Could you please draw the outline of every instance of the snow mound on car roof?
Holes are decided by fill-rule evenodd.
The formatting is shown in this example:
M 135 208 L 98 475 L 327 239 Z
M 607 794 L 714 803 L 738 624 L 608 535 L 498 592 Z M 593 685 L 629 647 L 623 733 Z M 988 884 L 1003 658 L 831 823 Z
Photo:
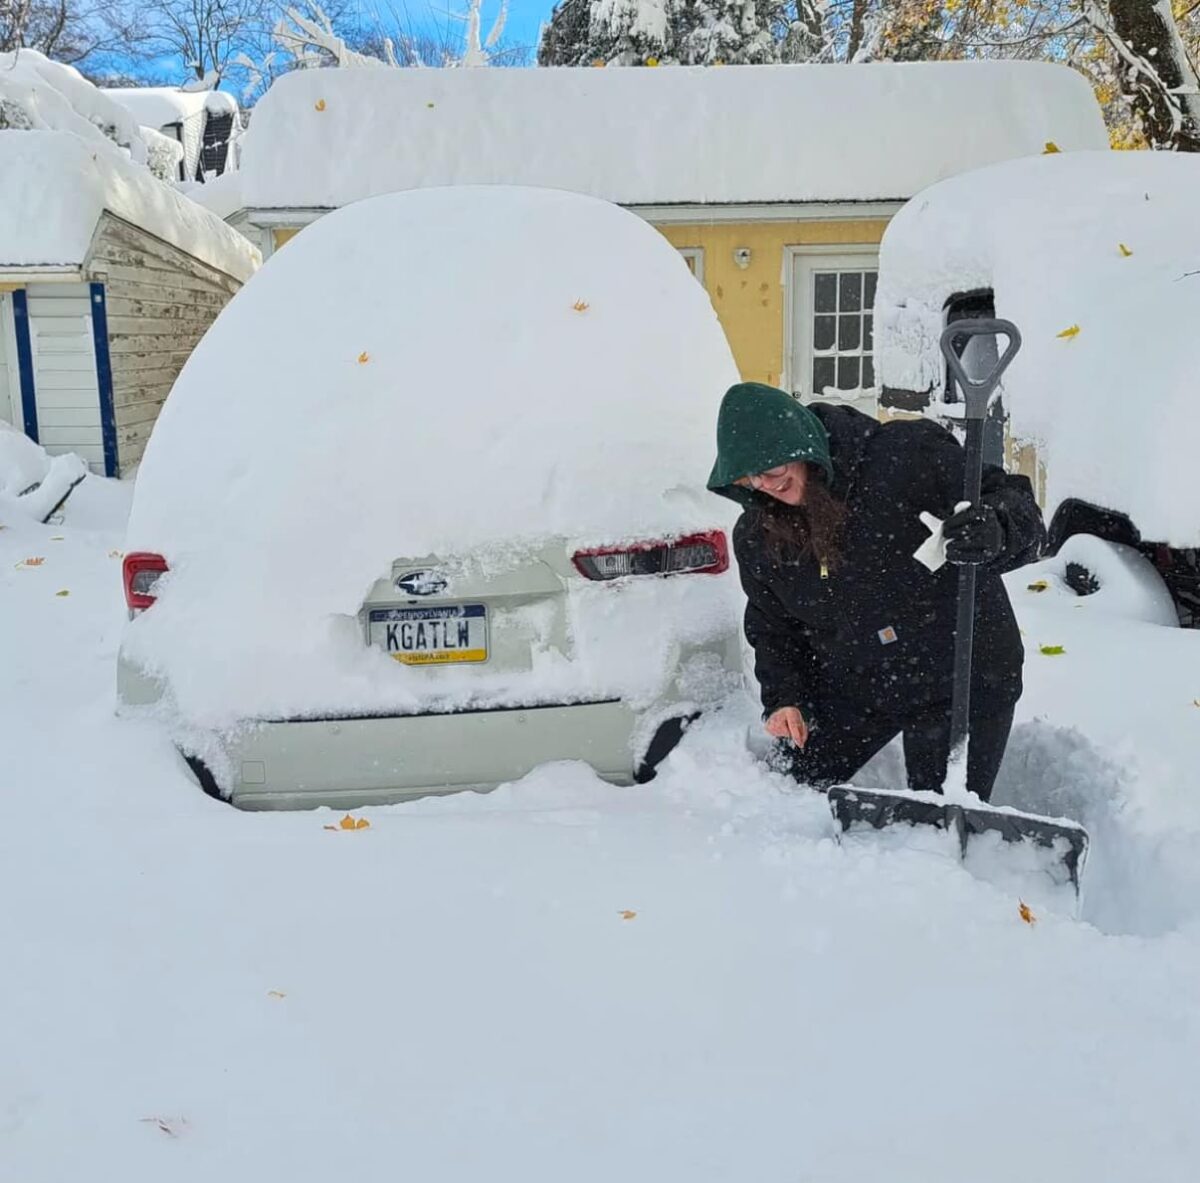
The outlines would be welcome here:
M 1186 547 L 1200 546 L 1200 523 L 1192 483 L 1200 424 L 1200 401 L 1196 396 L 1194 327 L 1200 314 L 1200 225 L 1196 217 L 1200 159 L 1186 153 L 1105 151 L 1052 154 L 995 165 L 941 182 L 915 197 L 892 221 L 883 238 L 876 303 L 876 359 L 882 383 L 897 390 L 924 391 L 942 384 L 943 366 L 938 344 L 948 298 L 977 289 L 993 290 L 997 314 L 1015 322 L 1025 340 L 1005 379 L 1005 402 L 1016 437 L 1037 442 L 1047 471 L 1046 506 L 1049 515 L 1065 498 L 1076 497 L 1129 514 L 1146 539 Z
M 713 454 L 716 409 L 738 372 L 708 297 L 669 242 L 638 217 L 599 200 L 563 192 L 503 187 L 469 187 L 390 194 L 344 208 L 311 225 L 271 260 L 221 313 L 182 371 L 154 429 L 141 466 L 128 534 L 128 549 L 163 552 L 173 570 L 161 600 L 130 633 L 144 635 L 143 658 L 183 682 L 181 652 L 197 656 L 198 637 L 221 639 L 223 654 L 246 643 L 281 647 L 274 621 L 286 617 L 293 647 L 314 645 L 332 617 L 356 614 L 372 581 L 389 574 L 392 560 L 529 546 L 553 536 L 595 546 L 727 525 L 731 511 L 703 489 Z

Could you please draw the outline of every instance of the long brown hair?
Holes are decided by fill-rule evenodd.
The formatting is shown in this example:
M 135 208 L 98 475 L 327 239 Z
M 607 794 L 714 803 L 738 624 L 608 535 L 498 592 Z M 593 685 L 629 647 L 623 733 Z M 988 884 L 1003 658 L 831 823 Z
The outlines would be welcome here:
M 821 470 L 810 463 L 804 503 L 794 507 L 772 499 L 762 509 L 763 531 L 776 558 L 812 558 L 834 571 L 841 561 L 841 535 L 847 515 L 847 505 L 832 493 Z

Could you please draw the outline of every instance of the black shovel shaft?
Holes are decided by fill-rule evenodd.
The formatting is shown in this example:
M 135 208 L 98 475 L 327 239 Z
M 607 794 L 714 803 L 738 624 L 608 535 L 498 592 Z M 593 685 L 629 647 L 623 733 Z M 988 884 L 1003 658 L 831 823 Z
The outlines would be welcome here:
M 955 636 L 950 745 L 951 755 L 957 755 L 966 741 L 969 729 L 977 568 L 971 564 L 959 567 L 958 582 L 957 619 Z M 984 420 L 968 419 L 966 423 L 964 500 L 977 505 L 981 495 Z
M 990 397 L 998 385 L 1002 374 L 1020 348 L 1021 335 L 1011 322 L 989 318 L 956 322 L 946 328 L 939 343 L 950 373 L 962 393 L 965 416 L 965 466 L 963 499 L 974 507 L 981 499 L 984 424 Z M 959 570 L 951 713 L 951 762 L 962 754 L 969 733 L 972 663 L 977 571 L 973 565 L 964 565 Z M 985 335 L 1006 337 L 1009 343 L 984 377 L 974 378 L 966 372 L 962 359 L 954 346 L 955 341 Z

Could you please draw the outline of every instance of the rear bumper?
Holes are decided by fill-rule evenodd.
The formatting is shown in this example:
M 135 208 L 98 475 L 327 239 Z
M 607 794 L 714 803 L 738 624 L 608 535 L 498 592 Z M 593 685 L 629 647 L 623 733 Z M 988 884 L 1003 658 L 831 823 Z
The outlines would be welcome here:
M 261 723 L 226 747 L 232 782 L 220 785 L 236 807 L 247 809 L 303 809 L 326 805 L 339 808 L 388 803 L 469 789 L 486 790 L 523 776 L 541 763 L 558 760 L 583 760 L 603 778 L 616 783 L 630 783 L 633 777 L 635 713 L 623 702 L 609 702 L 415 716 Z

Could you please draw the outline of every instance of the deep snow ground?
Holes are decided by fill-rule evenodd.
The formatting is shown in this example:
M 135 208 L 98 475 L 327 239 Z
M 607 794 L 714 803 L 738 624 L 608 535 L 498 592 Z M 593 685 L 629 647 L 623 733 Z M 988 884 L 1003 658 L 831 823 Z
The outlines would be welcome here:
M 33 1183 L 85 1178 L 144 1180 L 650 1180 L 921 1181 L 1193 1179 L 1200 1141 L 1192 1114 L 1200 1049 L 1200 816 L 1190 781 L 1200 747 L 1200 638 L 1018 602 L 1030 643 L 1063 644 L 1061 657 L 1029 656 L 1027 695 L 997 798 L 1044 806 L 1065 780 L 1095 837 L 1082 921 L 1037 907 L 1035 926 L 1020 919 L 1017 892 L 966 870 L 937 850 L 869 840 L 836 845 L 823 801 L 757 768 L 745 750 L 747 715 L 735 709 L 697 729 L 653 786 L 611 789 L 579 766 L 551 766 L 496 792 L 369 811 L 370 829 L 327 832 L 335 814 L 242 815 L 202 797 L 154 727 L 112 716 L 113 662 L 123 616 L 118 559 L 128 489 L 89 478 L 59 527 L 7 520 L 0 534 L 0 810 L 0 949 L 0 1161 L 3 1177 Z M 897 771 L 888 752 L 873 771 L 885 781 Z

